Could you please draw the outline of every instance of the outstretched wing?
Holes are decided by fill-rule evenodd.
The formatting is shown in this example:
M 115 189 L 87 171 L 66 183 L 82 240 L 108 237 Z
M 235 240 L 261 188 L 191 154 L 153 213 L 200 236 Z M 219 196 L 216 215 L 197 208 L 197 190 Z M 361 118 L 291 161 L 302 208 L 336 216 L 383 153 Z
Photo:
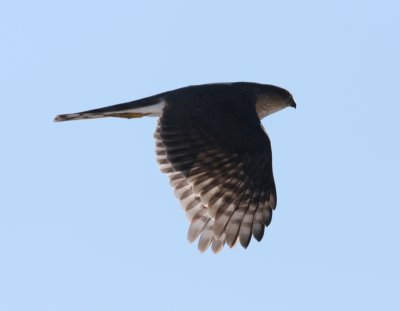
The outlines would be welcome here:
M 233 96 L 221 97 L 219 93 L 218 102 L 210 100 L 199 103 L 170 102 L 168 99 L 155 133 L 157 158 L 163 172 L 167 174 L 178 198 L 186 212 L 190 225 L 188 235 L 189 242 L 199 238 L 199 249 L 204 252 L 210 244 L 215 252 L 221 249 L 225 243 L 231 247 L 239 240 L 241 245 L 246 248 L 249 244 L 252 235 L 259 241 L 263 238 L 264 227 L 269 225 L 276 202 L 276 192 L 272 170 L 272 161 L 270 141 L 259 120 L 254 106 L 246 96 Z

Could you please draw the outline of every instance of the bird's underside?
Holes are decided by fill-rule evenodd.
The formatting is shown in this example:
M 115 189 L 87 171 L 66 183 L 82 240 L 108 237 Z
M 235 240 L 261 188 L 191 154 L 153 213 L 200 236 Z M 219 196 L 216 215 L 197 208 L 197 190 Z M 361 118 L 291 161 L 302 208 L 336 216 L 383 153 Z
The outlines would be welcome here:
M 190 224 L 188 232 L 188 240 L 192 242 L 197 239 L 199 251 L 204 251 L 211 245 L 212 251 L 217 252 L 226 244 L 231 248 L 238 240 L 245 249 L 249 244 L 252 236 L 258 241 L 262 239 L 265 227 L 270 224 L 277 199 L 272 170 L 272 159 L 270 141 L 260 122 L 260 117 L 288 106 L 295 106 L 293 99 L 287 91 L 273 86 L 248 83 L 235 83 L 231 84 L 213 84 L 187 87 L 131 102 L 74 114 L 56 116 L 55 121 L 108 117 L 134 118 L 144 116 L 160 116 L 155 133 L 157 161 L 173 187 Z M 265 97 L 272 102 L 270 107 Z M 276 102 L 283 97 L 284 101 Z M 266 109 L 273 111 L 262 112 Z

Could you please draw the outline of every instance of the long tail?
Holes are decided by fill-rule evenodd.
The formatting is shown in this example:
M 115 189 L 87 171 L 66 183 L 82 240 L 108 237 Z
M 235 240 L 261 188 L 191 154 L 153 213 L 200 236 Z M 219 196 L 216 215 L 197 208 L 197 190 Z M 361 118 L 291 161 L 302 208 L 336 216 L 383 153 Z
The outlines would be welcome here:
M 161 116 L 165 103 L 163 99 L 162 94 L 157 95 L 141 99 L 129 102 L 105 107 L 76 113 L 69 114 L 65 114 L 57 115 L 54 119 L 55 122 L 100 118 L 109 117 L 132 118 L 137 118 L 145 116 Z

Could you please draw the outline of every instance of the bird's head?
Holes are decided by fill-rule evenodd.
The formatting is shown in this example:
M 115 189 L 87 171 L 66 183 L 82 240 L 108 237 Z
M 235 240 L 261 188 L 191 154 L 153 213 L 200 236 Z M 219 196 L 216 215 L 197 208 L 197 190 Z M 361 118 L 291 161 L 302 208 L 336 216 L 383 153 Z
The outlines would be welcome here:
M 260 85 L 259 93 L 257 97 L 256 109 L 259 117 L 261 119 L 270 114 L 274 113 L 287 107 L 291 107 L 296 108 L 296 104 L 291 93 L 284 89 L 276 86 L 270 85 Z

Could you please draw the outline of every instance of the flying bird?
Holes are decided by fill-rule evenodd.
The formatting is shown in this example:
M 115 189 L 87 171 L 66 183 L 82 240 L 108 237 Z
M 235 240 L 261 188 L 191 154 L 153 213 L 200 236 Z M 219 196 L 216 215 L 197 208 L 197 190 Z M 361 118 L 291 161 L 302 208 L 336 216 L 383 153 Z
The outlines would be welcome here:
M 211 244 L 212 252 L 218 252 L 226 244 L 232 248 L 238 240 L 245 249 L 249 245 L 252 235 L 258 242 L 262 239 L 265 227 L 269 225 L 277 202 L 277 198 L 272 166 L 272 154 L 270 140 L 261 123 L 261 119 L 286 107 L 296 107 L 296 103 L 288 91 L 277 86 L 244 82 L 196 85 L 185 87 L 125 103 L 77 113 L 57 115 L 53 121 L 62 121 L 108 117 L 135 118 L 146 116 L 159 117 L 154 136 L 156 143 L 156 155 L 161 171 L 167 175 L 176 195 L 185 211 L 189 222 L 188 239 L 191 243 L 199 238 L 198 247 L 203 253 Z

